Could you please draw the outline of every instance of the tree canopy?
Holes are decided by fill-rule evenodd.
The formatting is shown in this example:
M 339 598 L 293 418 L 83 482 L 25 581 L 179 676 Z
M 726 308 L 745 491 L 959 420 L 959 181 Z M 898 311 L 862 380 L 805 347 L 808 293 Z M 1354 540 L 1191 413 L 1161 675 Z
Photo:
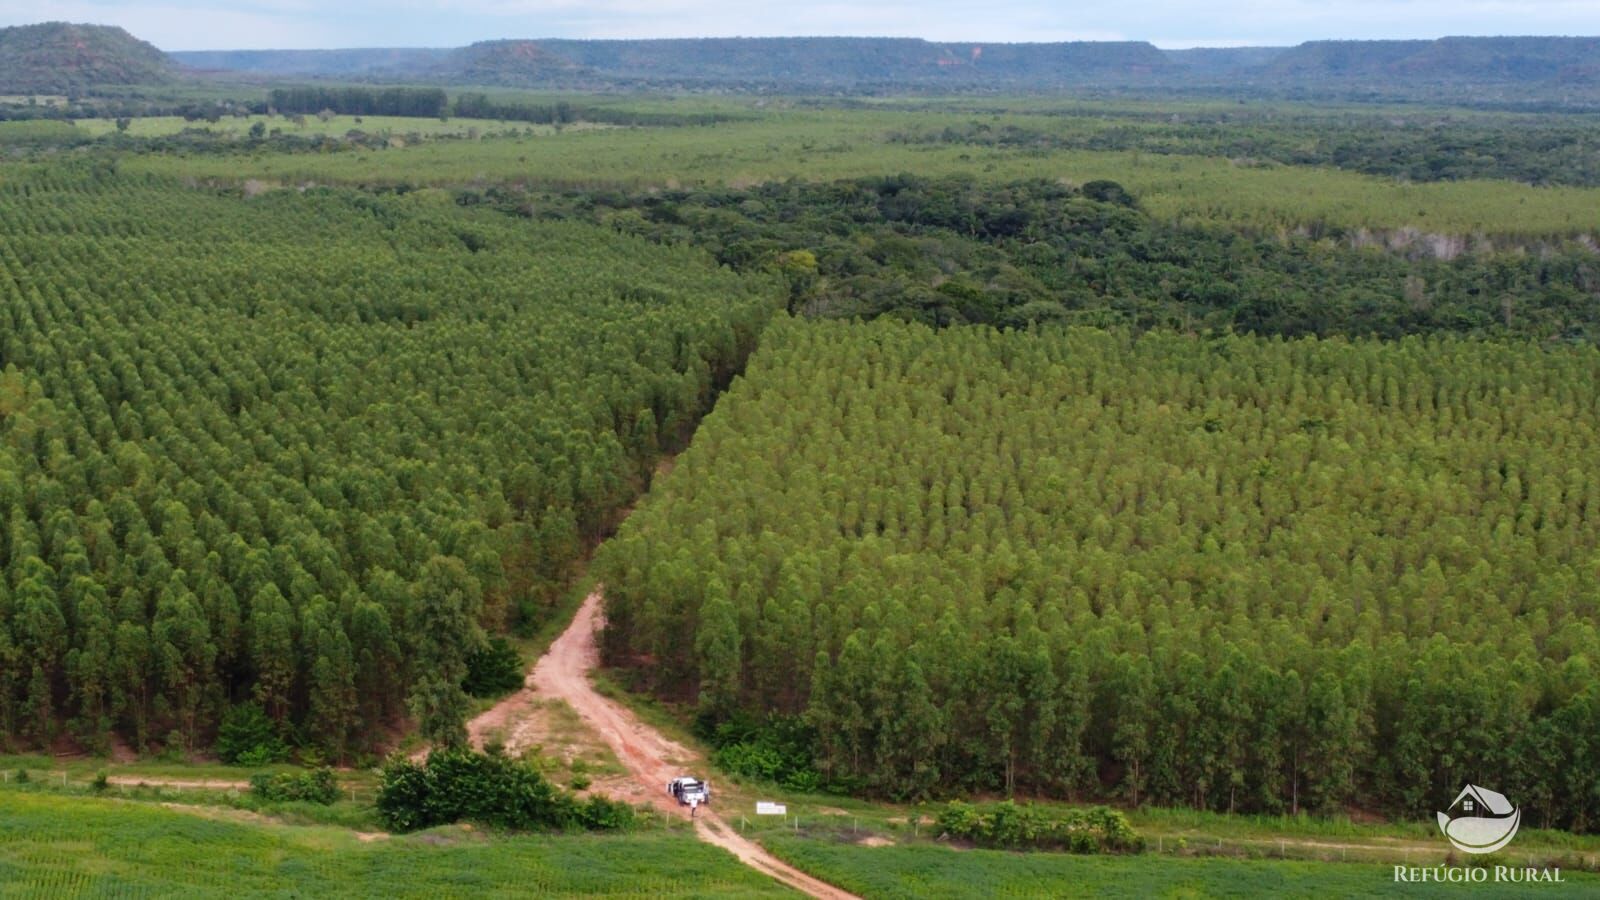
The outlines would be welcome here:
M 733 277 L 693 250 L 660 248 L 593 227 L 518 223 L 428 194 L 386 198 L 341 191 L 274 192 L 251 198 L 65 165 L 13 172 L 0 192 L 0 544 L 0 743 L 47 746 L 64 736 L 103 749 L 116 737 L 136 746 L 207 747 L 230 708 L 251 703 L 280 731 L 337 758 L 374 749 L 409 711 L 428 735 L 446 743 L 459 736 L 469 661 L 491 633 L 538 626 L 579 552 L 611 528 L 620 509 L 639 492 L 662 449 L 676 447 L 743 360 L 779 297 L 776 281 Z
M 1439 337 L 1383 341 L 1220 337 L 1048 328 L 1024 331 L 783 320 L 770 328 L 762 352 L 597 562 L 607 590 L 606 658 L 645 690 L 700 706 L 707 715 L 797 715 L 814 729 L 816 766 L 836 785 L 893 797 L 994 792 L 1271 812 L 1359 807 L 1420 815 L 1470 781 L 1492 778 L 1524 799 L 1531 823 L 1600 828 L 1599 728 L 1600 481 L 1587 463 L 1600 453 L 1600 350 Z

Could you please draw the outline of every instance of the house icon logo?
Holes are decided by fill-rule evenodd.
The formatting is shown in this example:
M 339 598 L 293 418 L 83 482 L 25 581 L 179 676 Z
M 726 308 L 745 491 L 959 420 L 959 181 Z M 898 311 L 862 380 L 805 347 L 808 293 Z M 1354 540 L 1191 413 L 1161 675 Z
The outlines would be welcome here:
M 1514 837 L 1520 825 L 1520 809 L 1514 807 L 1504 795 L 1469 783 L 1457 796 L 1447 812 L 1438 812 L 1437 817 L 1442 833 L 1460 851 L 1475 854 L 1492 853 L 1505 847 Z

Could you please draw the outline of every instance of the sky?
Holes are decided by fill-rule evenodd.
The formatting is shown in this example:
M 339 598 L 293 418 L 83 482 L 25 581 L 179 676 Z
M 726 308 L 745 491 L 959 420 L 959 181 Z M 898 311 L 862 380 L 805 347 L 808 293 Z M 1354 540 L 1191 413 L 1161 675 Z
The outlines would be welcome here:
M 1600 35 L 1600 0 L 1214 0 L 1200 4 L 1175 0 L 990 0 L 981 3 L 946 0 L 845 0 L 764 4 L 750 0 L 240 0 L 228 3 L 183 0 L 0 0 L 0 26 L 52 20 L 118 25 L 165 50 L 385 47 L 448 47 L 499 38 L 633 38 L 716 36 L 849 35 L 920 37 L 938 41 L 982 42 L 1092 40 L 1148 40 L 1162 47 L 1290 45 L 1313 39 L 1428 38 L 1452 35 L 1549 34 Z

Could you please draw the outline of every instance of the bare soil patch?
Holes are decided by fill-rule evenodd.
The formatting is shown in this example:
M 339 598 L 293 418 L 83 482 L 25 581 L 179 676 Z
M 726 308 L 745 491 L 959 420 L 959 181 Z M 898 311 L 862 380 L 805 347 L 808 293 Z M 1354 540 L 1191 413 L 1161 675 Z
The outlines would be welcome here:
M 478 743 L 493 729 L 503 734 L 508 750 L 541 736 L 554 745 L 550 717 L 564 714 L 560 700 L 618 759 L 628 775 L 592 787 L 618 799 L 649 804 L 667 816 L 688 817 L 690 813 L 665 792 L 670 779 L 696 770 L 705 762 L 691 751 L 641 722 L 630 710 L 596 692 L 588 676 L 598 665 L 596 635 L 603 622 L 602 596 L 598 589 L 586 598 L 567 630 L 555 640 L 527 678 L 528 687 L 469 724 L 469 734 Z M 696 835 L 702 840 L 727 850 L 747 865 L 813 897 L 843 900 L 854 896 L 788 865 L 728 827 L 713 808 L 705 807 L 693 817 Z M 544 712 L 543 719 L 534 713 L 537 704 Z M 587 743 L 588 737 L 573 738 L 577 744 Z

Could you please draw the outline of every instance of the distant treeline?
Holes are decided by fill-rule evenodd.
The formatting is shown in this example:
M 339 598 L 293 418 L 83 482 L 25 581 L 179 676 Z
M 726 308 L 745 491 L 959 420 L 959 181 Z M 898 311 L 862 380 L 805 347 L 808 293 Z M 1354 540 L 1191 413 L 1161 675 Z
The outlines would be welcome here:
M 1282 335 L 1401 337 L 1436 332 L 1590 341 L 1600 337 L 1600 259 L 1585 243 L 1555 244 L 1535 251 L 1472 252 L 1448 259 L 1366 251 L 1341 234 L 1329 240 L 1254 238 L 1226 228 L 1170 225 L 1148 215 L 1122 185 L 1101 179 L 1076 188 L 1049 181 L 995 182 L 905 176 L 826 183 L 772 182 L 746 189 L 716 188 L 664 191 L 461 195 L 461 203 L 491 203 L 511 213 L 546 219 L 581 219 L 665 244 L 699 246 L 734 271 L 777 271 L 789 282 L 791 312 L 834 319 L 893 317 L 934 325 L 983 324 L 1012 329 L 1051 322 Z
M 436 88 L 316 87 L 273 88 L 267 104 L 280 113 L 307 114 L 325 110 L 344 115 L 378 115 L 418 117 L 454 116 L 542 124 L 562 124 L 582 121 L 629 126 L 707 125 L 733 118 L 718 114 L 678 114 L 583 106 L 564 101 L 545 104 L 534 104 L 499 101 L 484 93 L 459 94 L 451 101 L 444 90 Z
M 454 101 L 454 114 L 459 117 L 526 122 L 536 124 L 564 124 L 578 121 L 628 126 L 709 125 L 737 118 L 721 114 L 682 114 L 580 106 L 564 101 L 548 104 L 529 104 L 497 102 L 484 93 L 459 94 Z
M 79 98 L 59 104 L 37 103 L 0 103 L 0 121 L 68 121 L 99 118 L 108 119 L 171 116 L 181 117 L 189 121 L 216 121 L 229 116 L 261 115 L 267 111 L 267 103 L 261 100 L 185 100 L 120 97 L 116 98 Z
M 448 110 L 448 97 L 441 88 L 372 88 L 358 87 L 336 88 L 301 86 L 273 89 L 269 95 L 269 105 L 281 113 L 315 113 L 326 110 L 345 115 L 377 115 L 419 117 L 434 117 L 445 115 Z
M 448 115 L 539 124 L 565 124 L 579 121 L 624 126 L 657 127 L 709 125 L 744 118 L 728 114 L 656 112 L 579 105 L 564 101 L 544 104 L 501 102 L 483 93 L 459 94 L 453 101 L 442 88 L 337 87 L 302 86 L 272 89 L 264 99 L 195 100 L 157 99 L 140 97 L 80 98 L 59 104 L 23 103 L 0 103 L 0 121 L 23 120 L 73 120 L 91 118 L 130 118 L 179 115 L 187 120 L 216 122 L 227 116 L 261 115 L 272 111 L 289 116 L 315 114 L 327 110 L 339 115 L 435 118 Z
M 1583 120 L 1544 122 L 1525 117 L 1487 122 L 1449 119 L 1408 121 L 1370 116 L 1340 118 L 1278 115 L 1271 122 L 1204 118 L 1184 122 L 1130 121 L 1102 127 L 1057 131 L 976 121 L 937 129 L 900 131 L 890 134 L 891 143 L 973 145 L 1020 150 L 1053 151 L 1063 150 L 1138 151 L 1160 154 L 1224 157 L 1245 162 L 1269 161 L 1287 165 L 1325 166 L 1421 182 L 1475 179 L 1506 179 L 1534 185 L 1600 186 L 1600 147 L 1593 139 L 1593 124 Z

